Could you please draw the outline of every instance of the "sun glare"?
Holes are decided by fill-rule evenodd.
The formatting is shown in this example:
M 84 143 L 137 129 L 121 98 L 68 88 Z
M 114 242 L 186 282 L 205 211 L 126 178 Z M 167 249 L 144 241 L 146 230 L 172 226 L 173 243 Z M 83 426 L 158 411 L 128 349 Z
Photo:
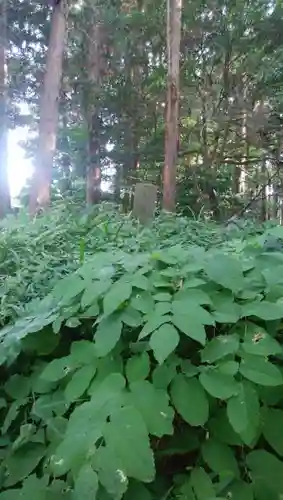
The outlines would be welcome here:
M 12 200 L 16 198 L 19 194 L 21 190 L 24 186 L 28 178 L 31 176 L 33 168 L 31 160 L 26 158 L 26 154 L 24 150 L 20 145 L 19 142 L 25 140 L 27 136 L 27 130 L 24 128 L 17 128 L 17 129 L 9 131 L 8 142 L 8 172 L 10 191 Z

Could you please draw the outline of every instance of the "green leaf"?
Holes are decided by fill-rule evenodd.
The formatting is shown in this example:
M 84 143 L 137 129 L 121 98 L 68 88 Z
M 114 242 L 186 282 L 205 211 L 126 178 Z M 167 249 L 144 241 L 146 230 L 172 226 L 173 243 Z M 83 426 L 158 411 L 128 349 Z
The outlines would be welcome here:
M 159 315 L 163 315 L 170 314 L 172 309 L 172 304 L 168 302 L 157 302 L 155 306 L 155 313 Z
M 67 487 L 66 489 L 66 482 L 62 480 L 53 480 L 48 489 L 45 500 L 72 500 L 72 493 L 71 493 L 69 488 Z
M 238 373 L 239 369 L 239 363 L 235 361 L 230 360 L 232 361 L 226 360 L 228 361 L 223 360 L 217 364 L 217 368 L 218 372 L 229 375 L 234 376 Z
M 172 297 L 169 293 L 164 292 L 162 293 L 163 292 L 156 294 L 153 297 L 156 302 L 170 302 Z
M 141 274 L 136 274 L 132 277 L 131 281 L 131 285 L 139 289 L 146 290 L 149 288 L 149 281 L 147 277 Z
M 253 484 L 247 484 L 247 483 L 243 481 L 237 480 L 238 481 L 233 481 L 231 485 L 231 482 L 226 489 L 225 487 L 225 492 L 221 492 L 225 494 L 225 498 L 231 498 L 231 500 L 254 500 L 253 488 Z
M 123 392 L 125 385 L 125 379 L 119 373 L 112 373 L 104 377 L 103 381 L 97 384 L 93 391 L 91 400 L 75 407 L 69 418 L 67 429 L 64 436 L 64 439 L 52 455 L 50 464 L 53 475 L 60 477 L 67 473 L 70 469 L 77 470 L 85 463 L 87 456 L 93 456 L 97 440 L 103 437 L 103 430 L 110 415 L 115 412 L 121 405 L 125 398 Z
M 272 287 L 280 285 L 281 287 L 283 283 L 282 284 L 283 266 L 281 265 L 277 265 L 274 267 L 272 267 L 265 269 L 262 270 L 262 274 L 264 277 L 268 285 Z
M 46 500 L 47 482 L 45 478 L 40 478 L 40 479 L 34 474 L 30 476 L 23 482 L 22 492 L 21 490 L 22 496 L 22 498 L 28 500 L 32 497 L 36 498 L 36 500 Z
M 166 248 L 167 249 L 157 251 L 153 253 L 152 254 L 151 258 L 154 260 L 160 261 L 165 263 L 169 265 L 171 264 L 175 265 L 177 260 L 176 256 L 170 255 L 170 251 Z
M 99 324 L 97 328 L 94 336 L 96 352 L 98 357 L 103 357 L 113 350 L 116 345 L 120 339 L 122 332 L 122 321 L 113 315 L 102 320 Z
M 53 297 L 62 303 L 62 304 L 67 305 L 85 289 L 86 284 L 84 280 L 80 278 L 79 274 L 74 273 L 62 279 L 58 282 L 54 288 L 51 293 L 52 297 Z
M 185 280 L 184 284 L 184 288 L 188 289 L 189 288 L 193 288 L 195 289 L 196 287 L 204 285 L 206 283 L 203 279 L 197 278 L 190 278 L 186 280 Z
M 225 301 L 227 302 L 217 303 L 215 306 L 215 311 L 213 312 L 213 316 L 216 322 L 219 323 L 235 323 L 240 319 L 241 315 L 241 309 L 240 305 L 236 303 L 231 301 L 229 302 Z
M 271 387 L 265 386 L 258 386 L 258 393 L 260 398 L 266 406 L 278 406 L 278 404 L 282 399 L 283 398 L 282 387 L 280 386 Z
M 283 463 L 275 456 L 268 452 L 264 450 L 259 449 L 249 453 L 246 460 L 249 468 L 252 480 L 254 482 L 260 486 L 261 485 L 268 488 L 272 491 L 276 492 L 278 496 L 275 497 L 280 499 L 279 495 L 282 495 L 283 487 Z
M 68 410 L 70 405 L 65 399 L 63 391 L 59 389 L 60 390 L 43 395 L 36 399 L 33 405 L 32 410 L 32 414 L 38 418 L 40 418 L 44 421 L 48 422 L 55 415 L 63 415 Z
M 60 331 L 62 325 L 64 321 L 64 317 L 60 316 L 59 316 L 53 321 L 52 325 L 53 333 L 57 335 Z
M 80 319 L 96 318 L 99 314 L 100 311 L 99 308 L 98 302 L 94 302 L 91 306 L 87 308 L 84 312 L 79 314 Z
M 255 316 L 266 321 L 270 321 L 283 318 L 283 305 L 278 303 L 274 303 L 264 300 L 260 302 L 248 303 L 242 306 L 242 317 Z
M 28 316 L 23 318 L 19 318 L 13 325 L 7 325 L 1 329 L 1 340 L 0 363 L 4 363 L 8 361 L 10 363 L 16 359 L 20 351 L 20 341 L 26 337 L 29 334 L 41 331 L 46 326 L 52 324 L 58 315 L 57 311 L 58 307 L 51 309 L 47 307 L 44 311 L 39 310 L 37 315 Z
M 171 320 L 177 328 L 187 336 L 205 346 L 206 338 L 206 333 L 204 325 L 193 320 L 189 315 L 183 314 L 173 315 Z
M 105 280 L 95 281 L 89 281 L 87 284 L 84 292 L 81 299 L 81 305 L 82 309 L 86 309 L 87 307 L 91 305 L 111 287 L 112 283 L 113 282 L 109 279 L 103 279 Z
M 258 356 L 246 355 L 241 362 L 239 370 L 242 375 L 249 380 L 257 384 L 265 386 L 278 386 L 283 383 L 283 379 L 282 374 L 278 367 L 274 365 L 265 359 Z
M 130 384 L 130 390 L 131 400 L 136 408 L 139 410 L 147 427 L 149 433 L 161 438 L 164 435 L 173 435 L 173 425 L 174 411 L 169 405 L 169 398 L 167 392 L 160 389 L 156 389 L 153 385 L 146 381 L 138 381 Z
M 21 493 L 22 495 L 22 490 L 20 489 L 10 489 L 5 491 L 4 490 L 1 494 L 0 492 L 0 500 L 19 500 L 22 498 Z
M 224 475 L 228 474 L 234 477 L 239 477 L 239 471 L 237 462 L 232 450 L 229 446 L 210 438 L 203 443 L 201 450 L 203 459 L 207 464 L 212 471 L 218 474 Z
M 161 365 L 158 365 L 154 370 L 152 375 L 152 379 L 153 383 L 156 388 L 167 389 L 168 386 L 173 379 L 176 374 L 176 363 L 167 361 L 169 362 L 165 362 Z
M 199 379 L 202 385 L 207 392 L 214 397 L 225 400 L 239 393 L 239 384 L 232 376 L 219 372 L 214 369 L 209 369 L 200 374 Z
M 146 292 L 141 292 L 140 294 L 136 294 L 135 296 L 131 298 L 130 305 L 135 309 L 143 313 L 144 314 L 152 314 L 154 310 L 155 304 L 153 299 L 150 293 Z
M 98 480 L 97 473 L 93 470 L 91 466 L 86 463 L 80 470 L 78 475 L 75 480 L 74 489 L 74 499 L 80 500 L 83 498 L 88 499 L 95 500 L 97 494 L 98 488 Z
M 245 352 L 249 354 L 263 356 L 267 356 L 271 355 L 282 354 L 282 348 L 280 344 L 266 332 L 262 329 L 257 327 L 257 325 L 253 325 L 254 327 L 253 331 L 247 331 L 245 334 L 244 340 L 242 344 L 242 347 Z
M 25 444 L 29 442 L 29 441 L 33 441 L 32 437 L 34 436 L 36 431 L 36 427 L 32 424 L 24 424 L 20 426 L 19 432 L 19 436 L 14 441 L 12 445 L 12 450 L 15 451 Z
M 217 411 L 213 417 L 209 420 L 208 424 L 208 428 L 210 433 L 212 437 L 221 442 L 233 446 L 242 446 L 242 440 L 240 436 L 235 432 L 230 423 L 227 416 L 226 409 L 220 407 Z
M 180 338 L 177 330 L 171 325 L 167 324 L 163 324 L 163 325 L 152 333 L 149 343 L 153 351 L 155 357 L 159 364 L 162 364 L 174 350 L 175 350 L 179 343 Z
M 96 428 L 94 432 L 93 426 L 88 429 L 80 428 L 76 429 L 77 433 L 73 436 L 65 435 L 63 439 L 55 450 L 51 455 L 49 465 L 51 474 L 55 477 L 61 477 L 68 473 L 70 470 L 77 471 L 81 468 L 86 461 L 87 455 L 95 450 L 95 443 L 101 436 L 101 431 Z
M 187 316 L 188 320 L 192 322 L 192 324 L 212 325 L 216 324 L 211 314 L 205 309 L 201 306 L 197 304 L 192 301 L 178 300 L 174 300 L 172 303 L 172 309 L 174 316 L 184 315 Z
M 172 402 L 178 412 L 186 422 L 193 426 L 203 426 L 209 418 L 209 403 L 206 394 L 197 378 L 192 378 L 188 379 L 180 373 L 174 379 L 171 385 L 171 396 Z
M 66 356 L 66 357 L 55 359 L 49 363 L 41 373 L 40 378 L 46 381 L 51 382 L 57 382 L 65 377 L 77 368 L 77 363 L 74 362 L 70 356 Z
M 142 316 L 140 312 L 129 305 L 122 313 L 119 318 L 123 321 L 122 322 L 129 326 L 133 328 L 136 328 L 140 326 L 143 322 L 144 321 Z
M 225 254 L 219 255 L 214 255 L 210 258 L 205 267 L 205 271 L 209 278 L 216 283 L 234 292 L 237 292 L 244 288 L 244 278 L 241 263 L 237 259 Z
M 96 391 L 102 382 L 103 383 L 106 378 L 106 380 L 112 375 L 121 381 L 121 376 L 125 386 L 125 380 L 122 376 L 123 369 L 122 360 L 120 355 L 114 353 L 109 356 L 103 358 L 99 358 L 97 364 L 97 374 L 95 378 L 92 382 L 88 391 L 88 393 L 91 397 Z
M 237 433 L 240 434 L 245 431 L 250 424 L 256 428 L 259 422 L 260 411 L 260 407 L 257 393 L 251 384 L 245 381 L 239 385 L 240 388 L 239 393 L 228 400 L 227 407 L 227 412 L 228 418 L 232 426 Z
M 52 444 L 59 445 L 66 430 L 68 422 L 67 418 L 65 418 L 61 416 L 57 417 L 55 417 L 50 419 L 47 426 L 45 439 L 46 437 L 49 442 L 52 442 Z
M 126 376 L 129 383 L 131 383 L 139 380 L 143 380 L 147 378 L 149 374 L 150 370 L 150 363 L 149 356 L 145 351 L 144 353 L 132 356 L 126 363 Z
M 71 347 L 70 357 L 72 362 L 77 366 L 83 366 L 89 364 L 95 364 L 97 360 L 96 351 L 94 343 L 87 340 L 82 339 L 78 341 L 72 342 Z
M 27 478 L 23 483 L 23 487 L 20 489 L 10 489 L 0 493 L 0 500 L 29 500 L 33 496 L 38 500 L 46 500 L 47 489 L 47 485 L 45 479 L 39 479 L 34 475 Z
M 133 498 L 136 500 L 151 500 L 153 499 L 152 495 L 149 490 L 149 489 L 146 488 L 144 484 L 136 481 L 131 481 L 124 497 L 124 500 L 133 500 Z
M 196 498 L 193 492 L 193 490 L 189 480 L 186 476 L 183 482 L 179 487 L 178 485 L 174 491 L 174 494 L 175 492 L 174 498 L 178 498 L 180 500 L 195 500 Z
M 14 485 L 21 481 L 31 474 L 45 454 L 46 450 L 45 446 L 40 444 L 35 443 L 31 443 L 23 446 L 11 455 L 8 455 L 6 460 L 4 463 L 8 474 L 5 480 L 4 485 L 6 488 Z
M 283 410 L 272 408 L 266 408 L 264 413 L 264 417 L 263 434 L 266 440 L 269 444 L 276 452 L 279 455 L 283 456 L 283 434 L 282 430 L 283 416 Z
M 5 392 L 12 398 L 16 400 L 17 399 L 22 399 L 26 398 L 29 394 L 31 390 L 31 381 L 29 377 L 25 377 L 18 374 L 17 374 L 10 376 L 6 383 L 5 382 L 4 388 Z
M 213 363 L 218 360 L 230 354 L 235 354 L 239 347 L 239 339 L 237 335 L 219 335 L 210 341 L 202 351 L 201 356 L 202 362 Z
M 195 494 L 197 500 L 202 500 L 216 497 L 215 496 L 215 490 L 211 479 L 204 469 L 200 467 L 196 467 L 191 471 L 190 481 Z
M 109 424 L 105 427 L 104 436 L 106 444 L 121 463 L 127 477 L 131 477 L 143 482 L 151 482 L 155 476 L 155 470 L 153 454 L 150 444 L 146 427 L 143 420 L 138 411 L 130 407 L 124 407 L 113 414 Z
M 138 338 L 140 340 L 146 337 L 162 325 L 170 322 L 171 318 L 169 315 L 162 315 L 158 314 L 154 311 L 155 312 L 151 315 L 150 315 L 147 322 L 144 326 L 140 333 Z
M 212 303 L 211 299 L 207 293 L 200 289 L 188 288 L 186 288 L 187 282 L 185 282 L 184 287 L 175 294 L 174 299 L 177 300 L 192 302 L 199 305 L 211 305 Z
M 124 302 L 130 298 L 132 291 L 132 287 L 131 283 L 121 280 L 113 283 L 110 289 L 105 295 L 103 300 L 104 314 L 109 315 L 116 311 Z
M 37 332 L 27 335 L 22 342 L 22 346 L 24 351 L 32 352 L 36 352 L 37 355 L 47 355 L 52 353 L 58 345 L 60 340 L 60 336 L 52 332 L 49 328 L 45 328 L 40 332 L 40 336 Z
M 182 360 L 180 365 L 181 371 L 185 376 L 189 378 L 193 377 L 199 373 L 199 369 L 197 366 L 193 365 L 189 359 L 184 359 Z
M 120 461 L 114 453 L 114 450 L 110 449 L 109 446 L 101 446 L 97 449 L 93 458 L 93 462 L 94 466 L 98 473 L 99 481 L 112 498 L 116 500 L 120 500 L 123 496 L 127 489 L 128 485 L 128 479 L 124 468 Z
M 100 426 L 101 420 L 108 417 L 115 409 L 121 405 L 124 398 L 124 394 L 125 380 L 121 374 L 117 373 L 111 373 L 103 377 L 103 380 L 97 380 L 98 376 L 96 377 L 95 384 L 92 389 L 91 396 L 91 400 L 75 408 L 69 419 L 69 422 L 67 432 L 70 437 L 74 434 L 81 432 L 84 434 L 88 432 L 93 428 L 95 434 L 99 431 L 101 432 Z
M 81 368 L 75 372 L 70 381 L 67 385 L 65 389 L 65 397 L 68 402 L 74 402 L 82 396 L 87 390 L 91 382 L 95 375 L 96 371 L 96 365 L 88 365 Z

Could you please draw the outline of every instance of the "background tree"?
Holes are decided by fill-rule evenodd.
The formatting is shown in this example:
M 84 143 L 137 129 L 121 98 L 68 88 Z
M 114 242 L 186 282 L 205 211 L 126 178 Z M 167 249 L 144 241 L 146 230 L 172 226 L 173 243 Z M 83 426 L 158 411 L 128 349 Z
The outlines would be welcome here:
M 50 192 L 52 177 L 53 158 L 56 150 L 56 138 L 58 115 L 59 98 L 62 74 L 63 55 L 65 44 L 66 28 L 68 8 L 67 0 L 62 0 L 59 2 L 55 3 L 52 15 L 50 35 L 42 93 L 40 110 L 39 131 L 38 152 L 36 160 L 36 166 L 30 196 L 30 210 L 33 214 L 36 210 L 37 202 L 41 207 L 46 207 L 50 201 Z
M 6 0 L 1 0 L 0 5 L 0 218 L 4 216 L 8 211 L 10 207 L 10 201 L 7 166 L 7 82 L 7 65 L 6 61 L 7 43 L 7 5 Z
M 179 134 L 179 79 L 180 51 L 181 29 L 182 0 L 167 0 L 167 63 L 168 67 L 167 86 L 166 113 L 165 148 L 165 155 L 163 191 L 163 208 L 169 211 L 174 211 L 176 206 L 176 168 Z
M 201 213 L 218 218 L 225 218 L 248 209 L 263 219 L 280 213 L 281 199 L 281 147 L 282 125 L 280 115 L 282 108 L 281 86 L 283 77 L 281 40 L 282 14 L 279 4 L 272 9 L 268 2 L 254 2 L 252 6 L 244 0 L 236 5 L 224 0 L 183 5 L 180 45 L 179 126 L 179 144 L 176 170 L 167 186 L 173 194 L 176 181 L 176 209 L 186 214 Z M 75 3 L 70 6 L 69 37 L 64 57 L 62 87 L 59 98 L 58 138 L 52 178 L 54 191 L 61 196 L 79 191 L 78 196 L 83 199 L 83 189 L 89 193 L 88 198 L 92 202 L 105 197 L 105 181 L 108 181 L 108 195 L 120 202 L 122 197 L 131 197 L 136 183 L 145 179 L 156 183 L 162 197 L 165 156 L 165 142 L 167 67 L 166 9 L 160 0 L 152 2 L 131 1 L 100 3 Z M 32 122 L 30 126 L 33 133 L 37 130 L 40 113 L 40 85 L 51 24 L 47 7 L 33 0 L 28 4 L 18 0 L 16 11 L 8 7 L 8 47 L 7 58 L 9 70 L 9 126 L 16 126 L 29 118 L 21 116 L 19 104 L 24 101 L 29 104 Z M 91 64 L 90 53 L 99 59 L 94 72 L 85 71 Z M 27 146 L 30 154 L 35 155 L 34 138 Z M 91 159 L 90 140 L 94 153 Z

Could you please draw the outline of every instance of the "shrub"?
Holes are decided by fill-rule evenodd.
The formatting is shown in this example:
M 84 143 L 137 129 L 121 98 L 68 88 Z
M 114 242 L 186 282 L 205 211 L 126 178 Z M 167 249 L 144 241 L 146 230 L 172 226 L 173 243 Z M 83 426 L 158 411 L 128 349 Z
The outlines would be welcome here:
M 216 499 L 251 500 L 279 499 L 283 492 L 283 372 L 282 368 L 283 254 L 279 252 L 266 253 L 260 248 L 246 246 L 235 256 L 216 248 L 207 249 L 182 243 L 168 248 L 133 253 L 113 248 L 88 257 L 77 269 L 61 279 L 43 299 L 31 302 L 25 315 L 1 330 L 0 356 L 2 365 L 1 414 L 1 500 L 18 498 L 59 499 L 151 499 L 212 500 Z
M 115 206 L 108 204 L 99 205 L 83 211 L 80 206 L 70 201 L 70 203 L 57 202 L 49 212 L 31 221 L 24 212 L 18 217 L 12 217 L 0 222 L 0 296 L 1 300 L 0 317 L 0 324 L 5 324 L 25 312 L 26 304 L 32 299 L 45 297 L 59 279 L 76 270 L 79 266 L 96 252 L 103 251 L 115 251 L 119 248 L 133 254 L 142 251 L 153 251 L 159 248 L 170 247 L 178 242 L 186 245 L 195 244 L 207 247 L 219 245 L 227 241 L 227 232 L 222 232 L 220 228 L 213 223 L 202 223 L 179 217 L 164 215 L 156 219 L 151 227 L 143 228 L 129 217 L 120 215 Z M 230 240 L 241 233 L 237 230 L 228 235 Z

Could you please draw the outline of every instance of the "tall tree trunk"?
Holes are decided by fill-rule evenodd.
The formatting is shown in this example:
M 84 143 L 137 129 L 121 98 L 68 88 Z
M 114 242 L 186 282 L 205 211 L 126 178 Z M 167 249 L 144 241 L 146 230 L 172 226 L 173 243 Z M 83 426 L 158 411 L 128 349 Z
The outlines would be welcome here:
M 123 171 L 124 177 L 124 185 L 127 186 L 129 193 L 133 193 L 138 177 L 138 170 L 140 166 L 139 148 L 140 136 L 140 129 L 139 124 L 142 119 L 136 103 L 140 102 L 141 94 L 140 85 L 142 74 L 142 68 L 135 68 L 130 72 L 129 83 L 135 91 L 134 98 L 132 105 L 133 106 L 125 120 L 125 159 Z M 139 79 L 137 76 L 139 71 Z M 131 198 L 130 194 L 128 198 Z M 131 205 L 130 209 L 133 209 Z
M 217 184 L 216 179 L 215 167 L 213 163 L 213 156 L 216 156 L 217 150 L 217 144 L 215 150 L 215 154 L 211 155 L 209 148 L 208 135 L 207 116 L 207 112 L 208 108 L 207 103 L 205 92 L 201 92 L 202 111 L 201 116 L 201 124 L 202 126 L 201 139 L 202 159 L 203 167 L 205 174 L 205 179 L 203 183 L 203 190 L 206 198 L 209 202 L 209 208 L 212 214 L 215 219 L 219 220 L 221 215 L 220 210 L 216 189 Z
M 100 8 L 93 2 L 89 7 L 90 21 L 87 40 L 87 59 L 88 95 L 89 99 L 88 106 L 86 113 L 87 117 L 88 133 L 89 159 L 87 173 L 87 180 L 86 199 L 88 206 L 99 202 L 101 198 L 101 161 L 100 157 L 101 149 L 101 124 L 99 98 L 102 80 L 102 76 L 105 70 L 105 60 L 104 56 L 105 40 L 105 30 L 103 24 L 100 20 L 101 16 Z
M 248 178 L 248 171 L 247 173 L 248 166 L 249 146 L 247 136 L 247 112 L 244 108 L 243 112 L 242 121 L 242 131 L 243 149 L 244 149 L 242 158 L 243 162 L 241 166 L 239 181 L 239 191 L 243 196 L 246 194 L 248 186 L 247 184 Z
M 271 163 L 271 173 L 270 171 L 271 181 L 272 201 L 270 209 L 271 215 L 270 213 L 272 219 L 279 219 L 281 225 L 282 222 L 281 219 L 281 210 L 282 188 L 282 184 L 279 165 L 280 165 L 280 160 L 282 149 L 283 142 L 281 138 L 278 139 L 275 155 L 275 161 Z
M 268 218 L 267 217 L 267 188 L 266 182 L 267 176 L 266 153 L 263 153 L 262 161 L 261 166 L 261 183 L 264 187 L 261 192 L 261 202 L 260 209 L 261 215 L 260 213 L 261 221 L 265 222 L 264 221 Z
M 249 152 L 248 131 L 248 127 L 247 100 L 248 96 L 247 95 L 247 87 L 246 78 L 244 75 L 242 85 L 243 83 L 243 97 L 242 120 L 242 124 L 241 131 L 243 152 L 243 156 L 242 158 L 243 162 L 241 166 L 239 180 L 239 192 L 242 196 L 246 195 L 248 188 L 248 164 Z
M 100 151 L 100 120 L 97 114 L 93 114 L 93 115 L 88 121 L 88 130 L 89 138 L 88 142 L 89 150 L 89 162 L 87 172 L 87 181 L 86 200 L 88 205 L 92 205 L 99 202 L 101 198 L 101 174 Z
M 62 0 L 54 6 L 52 15 L 50 36 L 47 57 L 41 100 L 39 128 L 39 139 L 37 156 L 30 196 L 30 209 L 31 213 L 35 213 L 38 206 L 46 207 L 50 201 L 52 174 L 53 159 L 56 148 L 56 141 L 58 118 L 58 108 L 62 74 L 63 56 L 65 46 L 68 8 L 68 0 Z
M 7 100 L 6 87 L 7 82 L 6 73 L 6 9 L 7 7 L 6 0 L 0 0 L 0 219 L 4 216 L 10 208 L 10 199 L 8 178 L 7 165 L 7 135 L 6 110 L 6 98 Z
M 165 161 L 163 173 L 163 208 L 168 211 L 175 211 L 176 205 L 176 168 L 178 148 L 179 123 L 179 77 L 180 55 L 181 24 L 182 4 L 182 0 L 167 0 L 167 62 L 168 66 L 167 83 L 166 118 L 165 139 Z

